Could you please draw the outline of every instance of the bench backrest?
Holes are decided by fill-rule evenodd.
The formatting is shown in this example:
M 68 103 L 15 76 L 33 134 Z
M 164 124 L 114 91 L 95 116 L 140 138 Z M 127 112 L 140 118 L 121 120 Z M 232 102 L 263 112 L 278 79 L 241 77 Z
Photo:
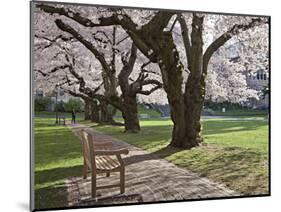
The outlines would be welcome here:
M 87 132 L 85 130 L 81 130 L 82 144 L 83 151 L 83 155 L 85 162 L 90 169 L 96 168 L 95 167 L 95 163 L 94 148 L 92 136 Z

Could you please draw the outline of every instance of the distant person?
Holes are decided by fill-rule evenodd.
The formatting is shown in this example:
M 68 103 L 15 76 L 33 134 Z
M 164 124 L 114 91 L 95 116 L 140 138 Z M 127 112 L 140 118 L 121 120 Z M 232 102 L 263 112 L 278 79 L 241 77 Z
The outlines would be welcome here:
M 76 113 L 74 109 L 73 109 L 71 113 L 72 114 L 72 118 L 71 123 L 75 124 L 76 122 L 75 118 L 76 120 Z

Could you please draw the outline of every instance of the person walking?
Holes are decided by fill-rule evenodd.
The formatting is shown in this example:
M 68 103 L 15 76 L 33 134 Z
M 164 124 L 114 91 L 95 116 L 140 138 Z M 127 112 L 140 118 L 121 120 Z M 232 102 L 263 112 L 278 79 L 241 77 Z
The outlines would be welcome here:
M 72 114 L 72 118 L 71 123 L 74 124 L 76 123 L 76 119 L 75 121 L 76 117 L 76 113 L 74 108 L 71 113 Z

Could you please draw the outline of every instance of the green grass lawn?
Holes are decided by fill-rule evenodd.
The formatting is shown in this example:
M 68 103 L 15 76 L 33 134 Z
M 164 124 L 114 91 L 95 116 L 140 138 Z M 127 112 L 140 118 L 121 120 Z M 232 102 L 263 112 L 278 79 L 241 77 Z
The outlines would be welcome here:
M 157 111 L 152 109 L 148 109 L 141 105 L 138 105 L 138 113 L 141 117 L 141 114 L 147 114 L 149 118 L 160 118 L 161 116 L 160 112 Z M 51 111 L 42 111 L 38 112 L 35 112 L 35 117 L 48 118 L 55 118 L 56 114 L 55 112 Z M 81 121 L 84 120 L 84 114 L 82 111 L 80 114 L 80 112 L 76 114 L 77 120 L 77 121 Z M 71 113 L 63 112 L 59 112 L 58 114 L 63 116 L 67 118 L 67 119 L 71 119 Z M 115 116 L 117 119 L 121 119 L 123 122 L 122 115 L 122 114 L 118 109 Z M 144 119 L 142 118 L 140 117 L 140 119 Z
M 36 209 L 43 208 L 51 208 L 66 207 L 67 199 L 65 181 L 69 176 L 80 176 L 82 172 L 82 159 L 80 142 L 78 142 L 78 138 L 74 136 L 70 129 L 64 126 L 58 126 L 54 125 L 55 119 L 39 118 L 35 118 L 35 128 L 34 132 L 35 136 L 35 203 Z
M 168 147 L 172 128 L 172 122 L 166 119 L 146 120 L 141 121 L 142 131 L 138 134 L 127 134 L 123 133 L 123 127 L 111 126 L 105 125 L 89 124 L 99 131 L 103 132 L 137 146 L 150 152 L 153 152 L 179 166 L 192 170 L 200 175 L 225 184 L 230 188 L 241 192 L 245 194 L 268 194 L 268 125 L 267 120 L 260 119 L 254 120 L 234 121 L 222 119 L 204 119 L 203 121 L 205 144 L 191 150 L 184 150 Z M 66 207 L 67 201 L 66 187 L 65 183 L 67 178 L 71 176 L 82 176 L 82 161 L 81 147 L 77 137 L 67 127 L 54 125 L 54 118 L 35 118 L 35 204 L 37 209 L 44 208 L 53 208 Z
M 56 113 L 52 111 L 42 111 L 38 112 L 35 112 L 35 117 L 44 118 L 54 118 L 56 117 Z M 63 112 L 58 112 L 58 115 L 64 116 L 66 119 L 71 120 L 71 113 Z M 77 114 L 76 112 L 76 117 L 77 121 L 78 121 L 84 120 L 84 112 L 78 112 Z
M 161 116 L 160 112 L 157 111 L 152 109 L 148 109 L 141 105 L 138 105 L 138 113 L 140 117 L 142 113 L 143 114 L 147 114 L 149 118 L 160 118 Z M 122 117 L 122 113 L 118 110 L 115 116 L 118 117 Z M 140 118 L 142 119 L 141 116 Z
M 171 120 L 145 120 L 141 121 L 142 131 L 138 134 L 125 134 L 122 127 L 115 127 L 104 125 L 98 125 L 92 124 L 93 127 L 99 131 L 116 137 L 150 152 L 153 152 L 181 167 L 187 168 L 199 174 L 200 176 L 207 177 L 217 182 L 223 183 L 230 188 L 241 192 L 246 195 L 264 194 L 268 194 L 268 124 L 265 119 L 249 120 L 243 120 L 203 119 L 203 125 L 204 145 L 190 150 L 183 150 L 170 147 L 166 147 L 169 143 L 172 129 L 172 124 Z

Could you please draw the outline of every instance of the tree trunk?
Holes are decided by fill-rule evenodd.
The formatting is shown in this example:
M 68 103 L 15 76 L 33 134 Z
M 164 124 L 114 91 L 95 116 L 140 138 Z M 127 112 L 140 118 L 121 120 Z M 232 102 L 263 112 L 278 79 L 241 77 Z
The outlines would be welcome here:
M 188 80 L 186 89 L 185 98 L 185 110 L 186 132 L 186 136 L 189 141 L 190 145 L 185 148 L 187 148 L 199 145 L 203 140 L 201 136 L 201 125 L 200 120 L 201 116 L 201 112 L 203 108 L 205 92 L 205 80 L 203 76 L 201 80 L 194 79 L 194 77 L 190 76 Z
M 85 101 L 84 114 L 84 119 L 87 120 L 91 120 L 90 111 L 90 101 L 86 100 L 83 101 Z
M 205 91 L 204 88 L 204 81 L 201 83 L 197 83 L 199 82 L 191 77 L 188 80 L 184 101 L 172 101 L 171 95 L 179 92 L 173 91 L 175 92 L 167 92 L 171 111 L 171 118 L 174 124 L 173 128 L 171 146 L 188 149 L 199 145 L 203 140 L 200 133 L 201 131 L 201 124 L 200 122 L 201 112 L 203 108 Z
M 84 117 L 85 115 L 84 119 L 87 120 L 91 120 L 93 122 L 97 122 L 97 124 L 100 120 L 99 115 L 99 109 L 97 103 L 97 101 L 96 100 L 90 101 L 92 100 L 85 100 Z
M 138 114 L 138 110 L 137 106 L 136 95 L 132 96 L 126 95 L 127 96 L 123 96 L 123 108 L 122 115 L 124 120 L 125 126 L 125 132 L 132 133 L 138 133 L 140 130 L 140 128 Z
M 103 123 L 110 124 L 114 124 L 115 122 L 113 118 L 114 114 L 115 116 L 116 110 L 116 109 L 112 107 L 104 101 L 100 101 L 100 121 Z
M 190 73 L 185 86 L 185 92 L 183 92 L 182 83 L 183 85 L 183 70 L 184 68 L 180 61 L 178 52 L 176 51 L 176 47 L 173 41 L 172 34 L 170 33 L 165 33 L 160 36 L 161 40 L 159 53 L 160 59 L 159 64 L 161 71 L 164 84 L 164 88 L 167 94 L 171 112 L 171 118 L 174 124 L 172 135 L 172 139 L 170 145 L 175 147 L 189 149 L 199 145 L 202 140 L 200 134 L 201 128 L 200 119 L 201 111 L 203 106 L 205 90 L 204 77 L 202 77 L 202 36 L 200 36 L 201 28 L 199 28 L 197 34 L 193 34 L 192 39 L 193 48 L 192 51 L 193 58 L 189 59 L 189 67 Z
M 90 104 L 90 120 L 93 122 L 99 123 L 100 122 L 99 111 L 98 105 L 96 100 L 93 100 Z
M 170 145 L 175 147 L 184 148 L 190 148 L 197 145 L 192 142 L 189 138 L 186 131 L 187 122 L 185 118 L 185 108 L 184 95 L 182 90 L 183 76 L 183 66 L 180 61 L 178 52 L 176 51 L 176 47 L 173 41 L 172 33 L 164 33 L 161 37 L 161 43 L 159 43 L 160 49 L 159 53 L 160 58 L 159 62 L 159 66 L 161 70 L 163 82 L 164 82 L 164 88 L 167 94 L 168 101 L 170 106 L 171 118 L 173 122 L 173 126 L 172 137 Z

